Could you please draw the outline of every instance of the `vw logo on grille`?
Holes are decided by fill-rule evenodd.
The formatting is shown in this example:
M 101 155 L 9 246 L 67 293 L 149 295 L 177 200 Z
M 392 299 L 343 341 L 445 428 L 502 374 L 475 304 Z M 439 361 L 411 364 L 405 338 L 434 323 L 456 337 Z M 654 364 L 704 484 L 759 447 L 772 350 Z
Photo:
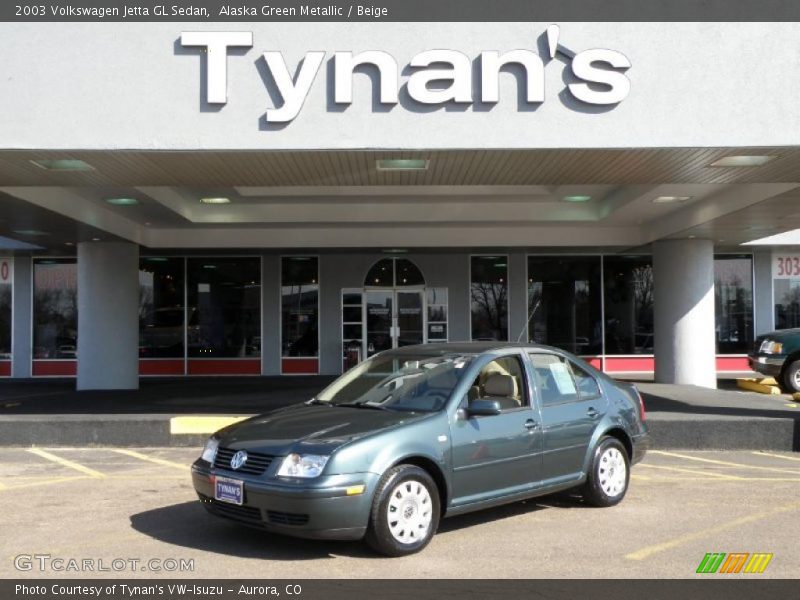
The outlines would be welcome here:
M 246 463 L 248 456 L 246 451 L 240 450 L 235 453 L 231 458 L 230 463 L 231 468 L 235 470 L 239 469 Z

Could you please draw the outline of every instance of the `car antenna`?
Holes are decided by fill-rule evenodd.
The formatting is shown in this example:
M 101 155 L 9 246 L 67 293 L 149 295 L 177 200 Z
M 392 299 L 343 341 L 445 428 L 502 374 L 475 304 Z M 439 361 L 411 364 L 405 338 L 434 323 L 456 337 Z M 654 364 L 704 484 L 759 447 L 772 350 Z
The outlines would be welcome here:
M 532 310 L 528 319 L 522 329 L 517 339 L 516 343 L 520 342 L 522 337 L 529 325 L 531 320 L 533 317 L 541 302 L 542 301 L 538 299 Z

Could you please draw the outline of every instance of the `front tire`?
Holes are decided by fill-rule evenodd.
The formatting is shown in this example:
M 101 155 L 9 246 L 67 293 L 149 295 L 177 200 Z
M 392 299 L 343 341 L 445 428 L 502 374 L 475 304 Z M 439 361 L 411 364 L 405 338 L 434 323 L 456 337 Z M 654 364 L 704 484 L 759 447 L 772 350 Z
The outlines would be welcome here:
M 440 516 L 440 501 L 437 486 L 429 474 L 421 468 L 411 465 L 399 465 L 386 472 L 376 490 L 365 540 L 370 547 L 382 554 L 394 557 L 416 553 L 424 548 L 430 541 L 437 530 Z
M 590 504 L 600 507 L 608 507 L 618 504 L 624 497 L 628 488 L 630 476 L 630 464 L 627 451 L 620 441 L 612 437 L 604 437 L 594 451 L 589 473 L 583 491 L 583 497 Z
M 778 380 L 780 388 L 786 393 L 793 393 L 800 392 L 800 360 L 796 360 L 786 366 Z

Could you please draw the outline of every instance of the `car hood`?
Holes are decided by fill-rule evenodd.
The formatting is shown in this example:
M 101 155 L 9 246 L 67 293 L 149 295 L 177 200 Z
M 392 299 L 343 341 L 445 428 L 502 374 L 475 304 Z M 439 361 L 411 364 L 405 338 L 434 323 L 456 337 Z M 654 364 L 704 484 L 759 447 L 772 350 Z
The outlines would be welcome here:
M 800 328 L 791 328 L 793 329 L 788 329 L 773 331 L 767 334 L 762 335 L 758 336 L 758 340 L 768 339 L 778 341 L 783 341 L 787 339 L 794 338 L 800 338 Z
M 301 404 L 254 417 L 225 428 L 217 434 L 220 439 L 220 446 L 236 449 L 244 449 L 280 456 L 294 452 L 317 453 L 329 453 L 339 446 L 366 436 L 424 418 L 430 414 L 324 405 L 311 405 Z

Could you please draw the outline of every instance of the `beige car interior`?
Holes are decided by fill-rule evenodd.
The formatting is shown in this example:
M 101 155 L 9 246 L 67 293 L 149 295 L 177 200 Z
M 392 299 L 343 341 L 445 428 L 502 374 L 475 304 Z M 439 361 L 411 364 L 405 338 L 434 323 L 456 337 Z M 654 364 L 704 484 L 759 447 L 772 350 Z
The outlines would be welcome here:
M 518 408 L 527 404 L 523 392 L 523 382 L 521 366 L 518 358 L 510 356 L 494 360 L 483 367 L 468 393 L 468 401 L 471 402 L 476 399 L 490 399 L 498 402 L 503 410 Z

